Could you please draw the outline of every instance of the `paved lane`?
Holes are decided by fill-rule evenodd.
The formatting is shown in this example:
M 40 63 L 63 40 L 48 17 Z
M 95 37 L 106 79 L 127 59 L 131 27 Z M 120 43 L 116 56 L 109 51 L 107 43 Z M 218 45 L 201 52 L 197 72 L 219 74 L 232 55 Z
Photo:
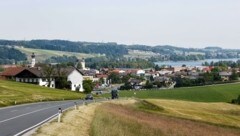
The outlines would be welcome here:
M 59 108 L 61 107 L 63 110 L 72 107 L 73 109 L 74 105 L 74 102 L 77 102 L 77 104 L 82 104 L 83 100 L 79 100 L 75 101 L 69 101 L 49 102 L 43 102 L 39 103 L 16 106 L 4 108 L 0 108 L 0 136 L 11 136 L 15 135 L 24 130 L 31 127 L 56 114 L 57 114 Z

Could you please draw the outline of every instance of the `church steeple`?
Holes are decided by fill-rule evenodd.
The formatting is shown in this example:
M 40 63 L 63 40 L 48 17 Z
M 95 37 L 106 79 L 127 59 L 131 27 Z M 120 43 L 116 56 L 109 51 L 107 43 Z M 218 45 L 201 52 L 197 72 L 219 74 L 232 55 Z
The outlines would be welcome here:
M 35 67 L 35 55 L 36 54 L 32 53 L 31 58 L 31 67 Z

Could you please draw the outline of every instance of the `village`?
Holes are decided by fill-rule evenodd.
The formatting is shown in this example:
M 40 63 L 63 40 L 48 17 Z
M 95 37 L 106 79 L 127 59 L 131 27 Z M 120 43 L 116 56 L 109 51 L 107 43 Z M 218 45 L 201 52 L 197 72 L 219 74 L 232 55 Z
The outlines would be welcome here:
M 149 89 L 153 88 L 161 90 L 162 89 L 171 89 L 176 87 L 197 86 L 225 83 L 235 82 L 239 80 L 239 68 L 233 68 L 229 67 L 221 68 L 223 67 L 205 66 L 197 66 L 191 67 L 183 65 L 184 66 L 177 66 L 173 67 L 169 66 L 159 67 L 158 65 L 154 68 L 143 69 L 121 68 L 109 68 L 91 69 L 86 66 L 84 59 L 76 62 L 75 66 L 63 67 L 53 67 L 57 64 L 51 64 L 44 67 L 36 63 L 36 57 L 34 53 L 31 56 L 31 64 L 24 67 L 15 65 L 3 65 L 4 71 L 0 73 L 1 79 L 9 80 L 13 80 L 17 82 L 21 82 L 35 84 L 42 86 L 53 88 L 69 89 L 73 91 L 84 92 L 83 81 L 91 81 L 93 86 L 91 91 L 96 90 L 100 90 L 113 85 L 114 83 L 119 85 L 117 89 L 124 90 L 134 90 Z M 78 63 L 80 63 L 81 69 L 77 68 Z

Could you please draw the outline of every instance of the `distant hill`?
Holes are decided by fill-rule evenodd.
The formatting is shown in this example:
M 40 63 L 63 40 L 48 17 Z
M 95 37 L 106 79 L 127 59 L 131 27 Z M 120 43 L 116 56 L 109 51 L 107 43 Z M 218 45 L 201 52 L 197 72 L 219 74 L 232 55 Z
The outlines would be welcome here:
M 214 50 L 222 50 L 222 48 L 221 47 L 213 46 L 211 47 L 206 47 L 203 49 Z
M 4 40 L 0 40 L 0 46 L 16 47 L 16 46 L 20 48 L 15 48 L 24 53 L 28 55 L 31 50 L 34 52 L 45 52 L 44 56 L 49 58 L 53 54 L 57 55 L 62 54 L 69 56 L 69 52 L 80 53 L 84 53 L 80 55 L 80 56 L 88 54 L 95 56 L 95 54 L 105 56 L 108 58 L 118 59 L 123 57 L 132 59 L 133 58 L 149 59 L 151 62 L 158 61 L 170 60 L 177 61 L 199 60 L 206 59 L 210 59 L 239 58 L 240 56 L 240 49 L 223 49 L 219 47 L 194 48 L 187 48 L 177 47 L 169 45 L 159 45 L 155 46 L 141 45 L 129 45 L 119 44 L 112 42 L 103 43 L 99 42 L 87 42 L 60 40 L 36 40 L 24 41 Z M 77 56 L 80 54 L 73 54 L 73 56 Z M 61 52 L 55 52 L 57 51 L 63 51 Z M 43 57 L 42 59 L 47 59 Z

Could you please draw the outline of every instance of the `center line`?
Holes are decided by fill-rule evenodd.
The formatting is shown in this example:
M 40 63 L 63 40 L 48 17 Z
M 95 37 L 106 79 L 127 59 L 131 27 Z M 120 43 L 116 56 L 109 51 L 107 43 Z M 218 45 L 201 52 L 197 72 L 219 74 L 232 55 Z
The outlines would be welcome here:
M 41 109 L 40 110 L 36 110 L 31 112 L 20 115 L 7 119 L 0 121 L 0 124 L 7 121 L 20 117 L 30 114 L 40 111 L 48 109 L 55 107 L 61 106 L 69 104 L 69 103 L 65 104 L 64 104 L 50 107 Z

